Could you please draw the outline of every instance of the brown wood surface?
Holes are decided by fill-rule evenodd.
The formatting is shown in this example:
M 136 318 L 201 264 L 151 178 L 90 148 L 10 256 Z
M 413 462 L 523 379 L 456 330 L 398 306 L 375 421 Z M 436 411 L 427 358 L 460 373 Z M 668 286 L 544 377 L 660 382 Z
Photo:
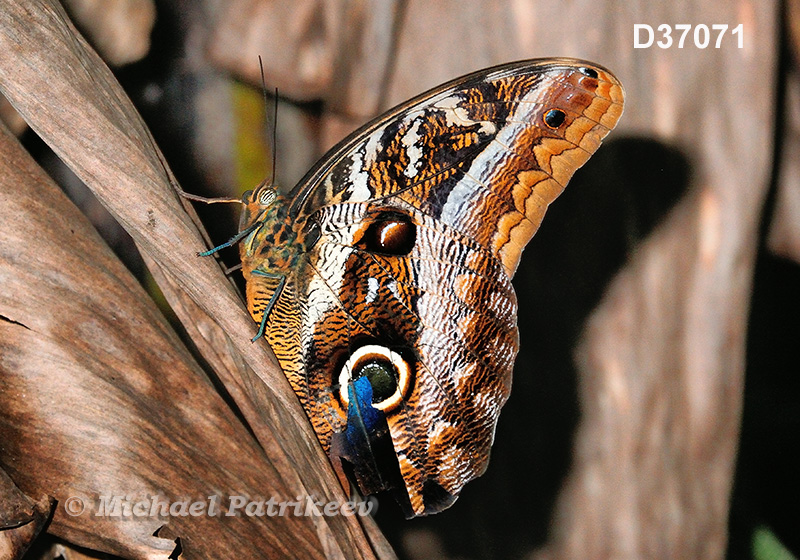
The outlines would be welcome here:
M 759 225 L 772 169 L 780 7 L 774 0 L 629 4 L 530 0 L 476 2 L 407 0 L 364 2 L 300 0 L 231 0 L 222 6 L 210 0 L 201 4 L 213 16 L 187 49 L 195 69 L 261 84 L 256 57 L 263 56 L 268 89 L 278 87 L 285 102 L 321 100 L 322 115 L 306 111 L 308 105 L 278 111 L 278 179 L 289 188 L 326 148 L 382 109 L 465 72 L 514 59 L 548 56 L 576 56 L 608 66 L 627 87 L 626 111 L 610 139 L 652 140 L 681 154 L 690 168 L 686 192 L 631 251 L 623 266 L 603 289 L 599 302 L 586 321 L 574 326 L 582 334 L 575 352 L 580 410 L 569 471 L 554 502 L 545 544 L 524 552 L 531 558 L 723 558 L 726 552 L 728 512 L 742 406 L 746 327 Z M 117 105 L 119 95 L 103 73 L 83 72 L 84 58 L 45 60 L 40 52 L 20 65 L 22 34 L 12 25 L 0 47 L 0 87 L 24 86 L 8 96 L 33 125 L 93 189 L 137 241 L 174 308 L 206 360 L 224 382 L 283 481 L 294 492 L 306 487 L 339 495 L 291 394 L 264 346 L 246 343 L 251 326 L 238 298 L 212 263 L 191 257 L 204 243 L 167 185 L 172 178 L 151 151 L 149 135 Z M 775 252 L 800 261 L 797 192 L 797 76 L 788 77 L 787 107 L 778 194 L 769 242 Z M 721 49 L 633 49 L 633 23 L 744 24 L 745 49 L 737 49 L 729 33 Z M 362 528 L 337 524 L 303 528 L 299 538 L 323 542 L 330 557 L 364 549 Z M 399 525 L 400 542 L 409 558 L 449 557 L 432 524 Z M 218 122 L 208 109 L 197 145 L 220 150 Z M 469 485 L 462 500 L 442 515 L 471 521 L 461 529 L 467 541 L 474 519 L 494 514 L 458 510 L 470 491 Z M 641 191 L 673 175 L 670 169 L 651 168 L 640 182 Z M 531 481 L 523 478 L 507 482 L 512 491 L 497 498 L 513 501 Z M 524 420 L 502 423 L 498 432 L 529 430 Z M 489 472 L 504 472 L 505 450 L 490 462 Z M 47 43 L 48 51 L 74 50 L 72 40 Z M 609 189 L 610 206 L 622 205 L 627 192 Z M 93 100 L 84 112 L 70 114 L 84 97 Z M 524 376 L 537 377 L 541 372 L 517 370 L 515 384 Z M 637 162 L 617 158 L 622 174 Z M 516 283 L 518 293 L 536 289 L 537 285 Z M 217 168 L 233 168 L 220 154 Z M 213 165 L 198 157 L 201 173 Z M 527 530 L 540 530 L 524 517 Z
M 770 250 L 776 254 L 800 263 L 800 160 L 797 156 L 800 152 L 800 66 L 795 64 L 786 77 L 786 98 L 782 112 L 783 126 L 782 149 L 779 157 L 777 177 L 778 187 L 774 216 L 767 239 Z
M 221 529 L 220 517 L 170 518 L 157 539 L 152 534 L 166 521 L 147 517 L 136 523 L 90 514 L 72 517 L 64 513 L 65 500 L 76 495 L 96 505 L 101 493 L 142 496 L 160 495 L 199 498 L 215 493 L 294 497 L 299 492 L 291 477 L 296 472 L 283 465 L 279 449 L 267 448 L 276 457 L 270 460 L 223 400 L 133 278 L 102 243 L 88 223 L 5 132 L 3 139 L 3 258 L 2 341 L 2 464 L 13 480 L 30 496 L 45 493 L 59 501 L 48 532 L 80 545 L 132 558 L 156 558 L 158 550 L 171 552 L 176 537 L 181 537 L 185 557 L 211 558 L 235 547 L 244 556 L 260 557 L 265 550 L 277 557 L 299 551 L 310 557 L 326 557 L 319 542 L 325 537 L 309 518 L 289 516 L 277 518 L 226 517 L 229 527 Z
M 176 287 L 197 303 L 182 320 L 199 323 L 203 313 L 213 318 L 217 332 L 205 333 L 232 368 L 233 380 L 220 371 L 256 439 L 257 443 L 219 396 L 146 297 L 72 208 L 24 157 L 11 139 L 4 139 L 3 208 L 4 277 L 15 279 L 3 287 L 4 372 L 3 465 L 14 481 L 31 496 L 45 492 L 62 501 L 80 490 L 84 495 L 110 488 L 137 493 L 154 487 L 164 493 L 203 495 L 209 487 L 232 493 L 313 496 L 324 501 L 345 499 L 296 399 L 264 343 L 251 344 L 252 324 L 240 300 L 214 261 L 195 257 L 206 245 L 177 195 L 174 181 L 154 142 L 106 67 L 75 32 L 57 3 L 9 2 L 0 13 L 0 88 L 31 126 L 96 194 L 169 280 L 166 290 Z M 234 549 L 238 556 L 374 558 L 357 517 L 238 518 L 225 535 L 211 528 L 213 517 L 171 520 L 161 539 L 153 536 L 158 519 L 124 525 L 102 517 L 69 517 L 61 510 L 48 530 L 81 545 L 136 558 L 157 557 L 174 546 L 169 538 L 181 537 L 191 542 L 183 557 L 218 557 Z M 109 445 L 112 455 L 104 460 L 88 452 L 93 443 Z M 57 399 L 75 390 L 74 398 Z
M 150 35 L 155 22 L 156 10 L 153 0 L 107 0 L 100 2 L 93 0 L 64 0 L 65 7 L 79 28 L 83 30 L 105 61 L 112 66 L 119 66 L 139 60 L 146 55 L 150 47 Z
M 46 495 L 40 497 L 38 502 L 32 499 L 21 491 L 4 470 L 0 469 L 0 558 L 9 559 L 22 558 L 41 530 L 45 527 L 55 505 L 54 501 Z

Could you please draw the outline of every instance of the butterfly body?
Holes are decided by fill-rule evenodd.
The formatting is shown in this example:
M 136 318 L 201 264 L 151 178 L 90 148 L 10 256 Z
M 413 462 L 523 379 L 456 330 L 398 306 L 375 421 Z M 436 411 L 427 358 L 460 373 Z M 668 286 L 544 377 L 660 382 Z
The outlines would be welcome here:
M 511 281 L 523 248 L 537 228 L 549 203 L 560 193 L 574 171 L 588 159 L 622 113 L 622 87 L 609 71 L 582 61 L 555 59 L 516 63 L 479 72 L 421 95 L 360 129 L 333 149 L 286 198 L 264 184 L 245 196 L 240 249 L 250 314 L 258 322 L 313 424 L 323 449 L 350 462 L 363 489 L 368 492 L 393 487 L 407 496 L 411 516 L 433 513 L 451 505 L 466 482 L 485 471 L 499 411 L 510 394 L 512 366 L 520 343 L 516 323 L 516 299 Z M 376 458 L 378 439 L 394 456 Z

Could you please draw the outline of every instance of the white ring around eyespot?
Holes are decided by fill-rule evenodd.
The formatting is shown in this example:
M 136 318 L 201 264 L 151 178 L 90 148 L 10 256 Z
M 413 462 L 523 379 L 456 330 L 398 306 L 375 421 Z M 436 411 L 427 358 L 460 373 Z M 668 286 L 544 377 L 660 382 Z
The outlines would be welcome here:
M 367 360 L 371 357 L 381 357 L 394 366 L 398 373 L 398 381 L 396 390 L 390 397 L 379 403 L 373 404 L 374 408 L 386 412 L 393 410 L 400 404 L 410 384 L 410 368 L 407 362 L 397 353 L 383 346 L 377 345 L 365 345 L 358 349 L 348 358 L 339 375 L 340 397 L 345 407 L 349 405 L 348 392 L 348 384 L 352 377 L 352 373 L 361 361 Z

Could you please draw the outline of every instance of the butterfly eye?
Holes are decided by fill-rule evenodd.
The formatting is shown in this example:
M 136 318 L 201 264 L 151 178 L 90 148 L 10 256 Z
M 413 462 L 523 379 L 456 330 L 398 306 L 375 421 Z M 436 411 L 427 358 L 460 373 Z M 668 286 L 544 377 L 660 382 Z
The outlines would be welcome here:
M 558 109 L 550 109 L 544 116 L 544 121 L 547 126 L 554 129 L 558 128 L 565 120 L 566 116 L 564 112 Z
M 276 200 L 277 196 L 277 192 L 273 188 L 269 187 L 264 187 L 258 194 L 258 198 L 259 204 L 264 206 L 268 206 L 272 204 Z
M 416 226 L 405 216 L 392 213 L 370 224 L 363 238 L 363 248 L 370 252 L 393 255 L 406 255 L 410 253 L 416 241 Z
M 388 412 L 397 408 L 401 402 L 410 382 L 410 368 L 405 359 L 397 353 L 383 346 L 375 345 L 365 345 L 354 352 L 345 363 L 339 376 L 340 392 L 340 398 L 346 407 L 349 403 L 347 387 L 349 382 L 364 377 L 368 379 L 372 388 L 372 403 L 373 407 L 384 412 Z

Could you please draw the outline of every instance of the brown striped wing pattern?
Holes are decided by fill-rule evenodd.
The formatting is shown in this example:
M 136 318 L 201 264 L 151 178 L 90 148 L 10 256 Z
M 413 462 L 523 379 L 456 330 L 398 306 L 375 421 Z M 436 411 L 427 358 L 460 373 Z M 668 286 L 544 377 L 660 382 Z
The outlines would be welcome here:
M 379 471 L 378 482 L 363 481 L 363 492 L 393 487 L 407 499 L 409 515 L 426 515 L 450 507 L 465 483 L 485 472 L 499 412 L 509 395 L 518 342 L 516 298 L 511 283 L 523 249 L 536 231 L 549 204 L 560 194 L 575 171 L 594 153 L 623 112 L 623 87 L 607 69 L 573 58 L 521 61 L 477 72 L 423 94 L 365 126 L 333 149 L 296 187 L 292 196 L 265 204 L 258 199 L 259 189 L 250 197 L 241 226 L 259 225 L 244 241 L 241 251 L 250 311 L 259 323 L 283 276 L 286 282 L 266 320 L 266 335 L 313 424 L 323 447 L 333 455 L 343 450 L 336 440 L 346 439 L 343 457 L 356 468 Z M 391 465 L 386 466 L 371 443 L 373 436 L 390 441 Z M 355 407 L 356 393 L 367 386 L 361 378 L 369 377 L 372 406 Z M 373 381 L 387 376 L 388 386 Z

